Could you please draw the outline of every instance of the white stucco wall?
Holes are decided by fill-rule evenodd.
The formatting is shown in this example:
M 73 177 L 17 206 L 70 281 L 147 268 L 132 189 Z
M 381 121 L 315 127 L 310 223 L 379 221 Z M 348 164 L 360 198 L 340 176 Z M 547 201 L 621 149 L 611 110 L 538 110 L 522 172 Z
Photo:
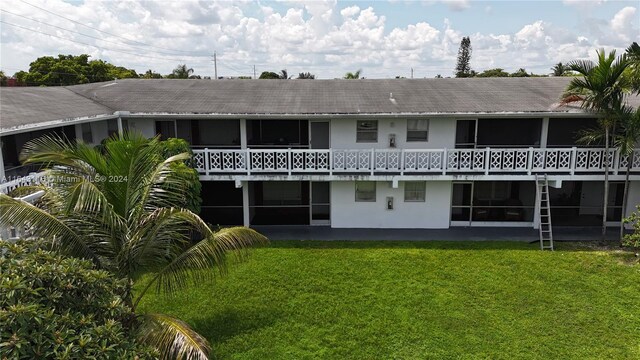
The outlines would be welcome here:
M 407 123 L 406 119 L 398 118 L 392 119 L 378 119 L 378 141 L 375 143 L 356 143 L 356 132 L 357 120 L 353 119 L 331 119 L 330 123 L 331 131 L 331 147 L 335 149 L 368 149 L 372 148 L 385 149 L 389 149 L 389 134 L 396 134 L 396 148 L 403 149 L 454 148 L 456 123 L 455 119 L 449 118 L 445 118 L 429 119 L 429 128 L 428 141 L 424 142 L 407 142 L 406 137 Z M 374 117 L 369 120 L 376 120 Z
M 404 183 L 400 181 L 397 189 L 393 189 L 390 182 L 376 182 L 376 202 L 355 202 L 355 182 L 349 181 L 337 181 L 331 183 L 331 226 L 335 228 L 449 228 L 451 193 L 452 186 L 450 181 L 430 181 L 426 183 L 426 191 L 425 202 L 404 202 Z M 387 210 L 385 199 L 391 195 L 394 199 L 394 210 Z
M 155 120 L 151 119 L 133 119 L 129 118 L 128 121 L 130 131 L 136 131 L 140 132 L 143 136 L 147 137 L 151 137 L 155 136 Z

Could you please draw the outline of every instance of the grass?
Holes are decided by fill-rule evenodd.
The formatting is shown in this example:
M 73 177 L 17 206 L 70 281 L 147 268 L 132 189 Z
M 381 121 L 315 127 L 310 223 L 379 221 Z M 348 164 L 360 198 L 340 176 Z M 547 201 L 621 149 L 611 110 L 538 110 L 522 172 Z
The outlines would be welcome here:
M 199 284 L 176 296 L 148 294 L 140 310 L 169 313 L 185 320 L 212 343 L 215 358 L 226 359 L 595 359 L 640 359 L 640 266 L 631 253 L 595 250 L 566 245 L 556 252 L 541 252 L 535 244 L 505 242 L 304 242 L 273 242 L 270 247 L 255 250 L 249 261 L 234 266 L 225 278 Z

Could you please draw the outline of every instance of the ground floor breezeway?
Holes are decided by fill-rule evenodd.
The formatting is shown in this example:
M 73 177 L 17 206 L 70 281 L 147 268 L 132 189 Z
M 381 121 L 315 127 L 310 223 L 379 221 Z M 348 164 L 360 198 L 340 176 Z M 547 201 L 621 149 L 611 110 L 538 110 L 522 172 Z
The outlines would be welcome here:
M 228 181 L 202 181 L 202 206 L 201 215 L 205 221 L 215 225 L 239 225 L 262 226 L 270 225 L 325 226 L 332 228 L 409 229 L 446 229 L 454 227 L 519 227 L 532 229 L 536 227 L 537 199 L 535 181 L 410 181 L 393 183 L 386 181 L 335 181 L 331 182 L 311 181 L 252 181 L 239 183 Z M 550 200 L 553 225 L 561 227 L 596 227 L 602 225 L 604 188 L 602 181 L 557 181 L 550 188 Z M 607 220 L 612 227 L 621 220 L 624 189 L 624 182 L 612 181 L 609 188 Z M 640 196 L 640 182 L 631 182 L 628 211 Z

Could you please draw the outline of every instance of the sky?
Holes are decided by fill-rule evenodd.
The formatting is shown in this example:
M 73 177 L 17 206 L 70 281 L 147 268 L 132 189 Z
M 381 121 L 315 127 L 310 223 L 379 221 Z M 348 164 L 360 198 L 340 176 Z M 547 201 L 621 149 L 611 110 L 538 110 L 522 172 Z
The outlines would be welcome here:
M 254 72 L 286 70 L 291 75 L 309 71 L 321 79 L 339 78 L 360 68 L 365 78 L 411 77 L 418 78 L 453 75 L 459 45 L 463 36 L 470 36 L 472 48 L 471 67 L 477 71 L 498 67 L 512 73 L 520 68 L 539 74 L 548 74 L 553 64 L 580 59 L 594 59 L 598 48 L 621 52 L 634 41 L 640 42 L 640 2 L 603 0 L 527 1 L 482 1 L 460 0 L 438 1 L 303 1 L 297 0 L 263 1 L 181 1 L 5 0 L 0 3 L 0 69 L 10 75 L 20 70 L 28 70 L 30 63 L 39 57 L 63 54 L 90 54 L 92 59 L 100 59 L 144 73 L 148 68 L 166 75 L 179 64 L 185 64 L 200 76 L 214 76 L 213 54 L 216 54 L 218 77 L 253 76 Z

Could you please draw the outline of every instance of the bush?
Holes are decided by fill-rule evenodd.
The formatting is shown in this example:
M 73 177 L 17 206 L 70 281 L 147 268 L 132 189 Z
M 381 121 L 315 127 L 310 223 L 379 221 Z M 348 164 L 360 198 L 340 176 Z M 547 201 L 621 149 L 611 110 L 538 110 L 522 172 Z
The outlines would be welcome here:
M 622 242 L 622 246 L 627 246 L 635 248 L 640 248 L 640 205 L 638 205 L 635 212 L 634 212 L 628 217 L 624 219 L 624 223 L 631 223 L 633 227 L 633 233 L 624 235 Z
M 104 271 L 93 270 L 91 262 L 61 256 L 41 248 L 35 243 L 19 242 L 15 244 L 0 241 L 0 329 L 0 353 L 3 359 L 40 359 L 53 358 L 76 359 L 130 359 L 137 358 L 142 359 L 158 357 L 155 350 L 136 344 L 131 328 L 135 323 L 135 314 L 121 301 L 127 284 Z

